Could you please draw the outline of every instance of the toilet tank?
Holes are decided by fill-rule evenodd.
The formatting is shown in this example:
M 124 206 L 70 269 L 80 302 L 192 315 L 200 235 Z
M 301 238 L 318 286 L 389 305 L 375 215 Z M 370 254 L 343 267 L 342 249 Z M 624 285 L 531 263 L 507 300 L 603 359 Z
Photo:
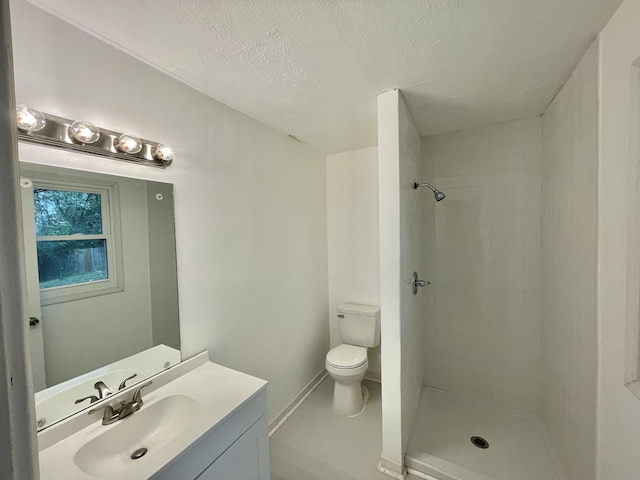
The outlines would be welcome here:
M 374 347 L 380 344 L 380 308 L 376 306 L 352 304 L 340 304 L 337 309 L 338 318 L 341 336 L 343 343 L 365 347 Z

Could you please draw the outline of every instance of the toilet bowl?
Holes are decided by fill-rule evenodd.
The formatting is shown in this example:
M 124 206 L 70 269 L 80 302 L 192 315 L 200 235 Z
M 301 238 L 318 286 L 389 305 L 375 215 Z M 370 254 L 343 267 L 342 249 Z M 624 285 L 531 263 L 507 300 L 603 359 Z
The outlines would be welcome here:
M 365 408 L 368 398 L 368 390 L 360 384 L 368 368 L 367 348 L 372 348 L 378 346 L 380 342 L 380 308 L 376 306 L 355 304 L 342 304 L 337 307 L 338 322 L 342 343 L 329 351 L 326 356 L 325 367 L 335 382 L 332 410 L 338 415 L 348 417 L 359 415 Z
M 348 417 L 359 415 L 364 410 L 368 397 L 368 390 L 361 383 L 368 368 L 367 348 L 363 347 L 345 344 L 341 344 L 328 352 L 326 356 L 326 369 L 335 382 L 332 410 L 338 415 Z

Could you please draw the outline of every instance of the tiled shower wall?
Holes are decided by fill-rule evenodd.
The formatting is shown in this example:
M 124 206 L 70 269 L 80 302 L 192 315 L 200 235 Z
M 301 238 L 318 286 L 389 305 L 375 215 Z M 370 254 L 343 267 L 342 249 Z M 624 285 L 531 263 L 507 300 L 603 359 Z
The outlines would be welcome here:
M 424 381 L 426 385 L 516 409 L 538 412 L 541 400 L 540 343 L 541 315 L 540 268 L 541 180 L 541 117 L 537 117 L 422 139 L 422 181 L 433 181 L 448 197 L 435 205 L 435 228 L 423 228 L 423 247 L 426 252 L 426 279 L 431 281 L 431 291 L 426 299 L 424 343 Z M 424 207 L 435 201 L 429 191 L 422 191 Z
M 544 404 L 542 414 L 556 453 L 570 480 L 589 480 L 595 478 L 597 364 L 597 313 L 598 169 L 598 46 L 596 42 L 591 46 L 569 79 L 543 116 L 543 149 L 544 155 L 542 180 L 543 202 L 542 242 L 543 252 L 543 306 L 542 327 Z

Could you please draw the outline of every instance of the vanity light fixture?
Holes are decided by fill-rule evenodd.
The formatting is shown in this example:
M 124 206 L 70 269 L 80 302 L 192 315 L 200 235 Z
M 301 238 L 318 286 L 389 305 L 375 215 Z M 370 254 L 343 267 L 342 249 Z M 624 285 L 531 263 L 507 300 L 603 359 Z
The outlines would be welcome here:
M 97 127 L 92 123 L 87 121 L 80 120 L 73 122 L 69 129 L 69 133 L 72 138 L 79 142 L 86 144 L 91 144 L 96 142 L 100 137 L 100 133 Z
M 124 153 L 130 154 L 134 154 L 139 153 L 142 149 L 142 142 L 140 138 L 134 135 L 125 133 L 125 134 L 120 135 L 116 143 L 116 148 Z
M 143 139 L 131 134 L 117 132 L 96 126 L 90 122 L 82 120 L 76 121 L 37 111 L 25 105 L 18 105 L 16 111 L 19 140 L 40 144 L 62 149 L 67 149 L 153 167 L 165 168 L 173 162 L 174 151 L 168 145 Z
M 27 105 L 21 104 L 16 106 L 16 118 L 18 129 L 28 132 L 37 132 L 43 129 L 46 125 L 46 120 L 44 115 L 39 111 L 29 108 Z
M 168 162 L 170 163 L 173 159 L 173 149 L 169 145 L 163 144 L 159 144 L 156 148 L 154 154 L 154 158 L 158 161 L 164 163 Z

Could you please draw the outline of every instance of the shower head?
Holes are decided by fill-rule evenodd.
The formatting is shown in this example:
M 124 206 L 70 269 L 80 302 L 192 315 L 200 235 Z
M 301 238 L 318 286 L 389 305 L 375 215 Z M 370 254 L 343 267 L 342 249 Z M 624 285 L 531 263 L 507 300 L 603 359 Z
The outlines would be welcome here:
M 418 189 L 420 187 L 427 187 L 433 191 L 435 200 L 438 202 L 442 201 L 446 196 L 445 194 L 434 187 L 428 183 L 419 183 L 415 182 L 413 185 L 413 189 Z

